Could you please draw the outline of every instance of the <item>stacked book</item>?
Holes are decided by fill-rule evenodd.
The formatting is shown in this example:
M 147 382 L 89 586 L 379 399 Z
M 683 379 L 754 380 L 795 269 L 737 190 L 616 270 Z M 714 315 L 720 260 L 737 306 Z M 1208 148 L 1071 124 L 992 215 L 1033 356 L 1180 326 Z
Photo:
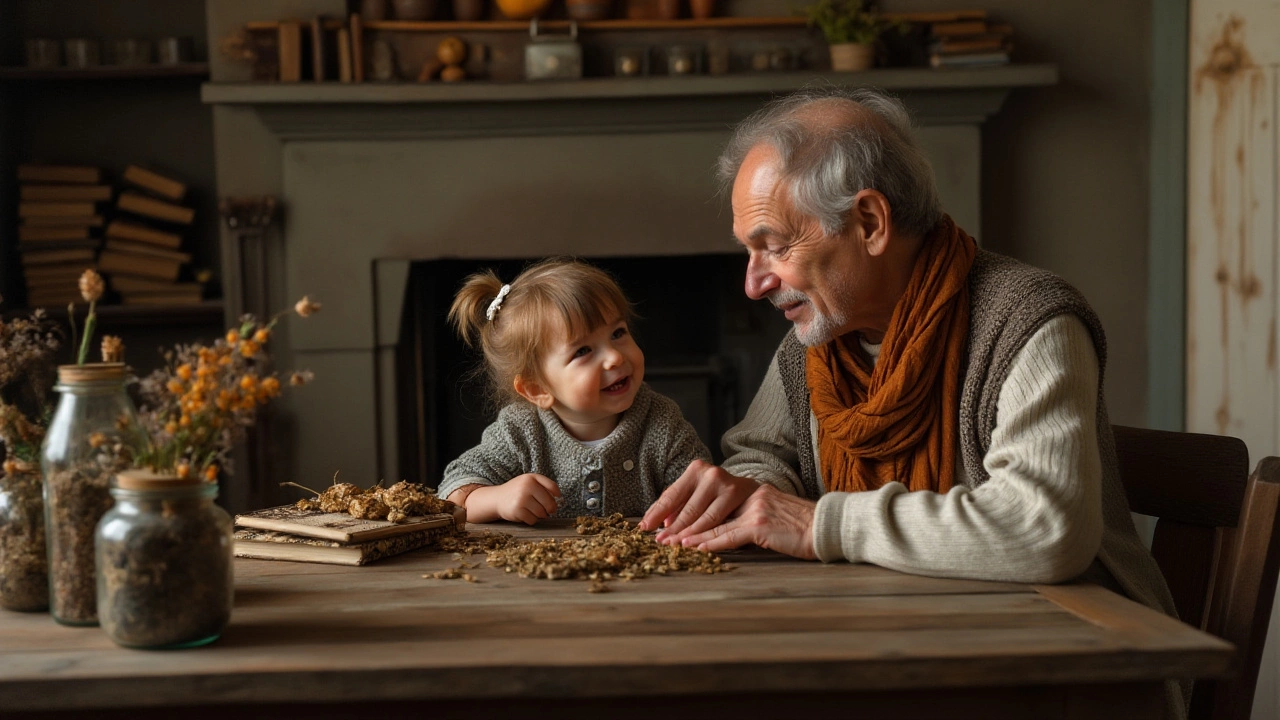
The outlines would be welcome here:
M 968 68 L 1004 65 L 1009 63 L 1012 49 L 1012 26 L 1005 24 L 994 24 L 984 19 L 968 19 L 959 21 L 933 23 L 930 27 L 928 43 L 928 53 L 930 65 L 935 68 Z
M 203 297 L 200 283 L 179 281 L 183 267 L 192 260 L 191 254 L 182 250 L 184 230 L 192 224 L 194 209 L 181 204 L 188 190 L 183 182 L 132 164 L 121 175 L 123 186 L 116 200 L 117 214 L 106 227 L 106 242 L 99 258 L 99 268 L 108 278 L 110 285 L 120 296 L 123 304 L 174 305 L 199 303 Z
M 77 280 L 84 270 L 95 267 L 101 240 L 97 235 L 104 222 L 98 203 L 111 201 L 112 187 L 102 183 L 101 169 L 94 167 L 57 165 L 24 164 L 17 167 L 20 186 L 18 242 L 27 294 L 27 302 L 30 307 L 64 307 L 69 304 L 83 302 L 77 287 Z
M 364 565 L 382 558 L 435 545 L 440 539 L 458 534 L 465 528 L 465 509 L 456 506 L 452 512 L 408 518 L 400 523 L 356 518 L 346 513 L 329 513 L 319 510 L 301 510 L 292 504 L 235 516 L 234 550 L 238 557 L 349 565 Z

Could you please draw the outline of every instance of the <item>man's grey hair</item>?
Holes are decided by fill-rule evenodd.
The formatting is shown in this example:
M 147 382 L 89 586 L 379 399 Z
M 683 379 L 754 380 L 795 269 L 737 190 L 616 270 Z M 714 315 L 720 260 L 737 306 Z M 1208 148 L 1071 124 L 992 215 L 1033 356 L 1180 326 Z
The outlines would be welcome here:
M 808 88 L 772 101 L 738 125 L 718 162 L 718 173 L 723 189 L 730 189 L 747 154 L 758 145 L 768 144 L 780 155 L 782 180 L 788 183 L 796 209 L 818 220 L 826 235 L 842 233 L 856 194 L 865 189 L 876 189 L 888 199 L 894 225 L 912 236 L 923 237 L 943 215 L 931 166 L 912 134 L 910 117 L 902 102 L 875 89 Z M 829 103 L 869 115 L 828 125 L 817 123 L 808 111 L 814 103 Z

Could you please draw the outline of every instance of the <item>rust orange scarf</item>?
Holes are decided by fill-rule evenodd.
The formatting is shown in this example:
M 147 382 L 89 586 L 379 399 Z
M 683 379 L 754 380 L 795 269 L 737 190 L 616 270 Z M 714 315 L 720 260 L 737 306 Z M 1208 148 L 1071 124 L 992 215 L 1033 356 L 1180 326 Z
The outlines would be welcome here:
M 905 484 L 909 490 L 948 491 L 954 483 L 961 366 L 964 358 L 969 322 L 968 273 L 977 252 L 974 240 L 945 216 L 924 240 L 905 291 L 895 306 L 874 368 L 859 346 L 856 331 L 806 351 L 806 376 L 812 410 L 817 420 L 820 467 L 828 491 L 852 492 L 875 489 L 893 480 Z

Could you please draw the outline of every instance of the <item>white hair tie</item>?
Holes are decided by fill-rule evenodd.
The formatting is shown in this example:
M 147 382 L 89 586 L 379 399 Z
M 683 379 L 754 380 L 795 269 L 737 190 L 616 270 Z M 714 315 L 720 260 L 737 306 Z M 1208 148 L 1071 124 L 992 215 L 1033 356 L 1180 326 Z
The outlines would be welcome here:
M 504 284 L 493 301 L 489 305 L 486 312 L 486 317 L 489 322 L 492 322 L 495 315 L 502 305 L 503 301 L 512 287 L 508 284 Z

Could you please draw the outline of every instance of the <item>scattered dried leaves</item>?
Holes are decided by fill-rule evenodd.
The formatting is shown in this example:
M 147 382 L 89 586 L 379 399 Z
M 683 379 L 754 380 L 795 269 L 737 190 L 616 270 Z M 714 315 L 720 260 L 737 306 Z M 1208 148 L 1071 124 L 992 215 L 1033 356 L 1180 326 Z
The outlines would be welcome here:
M 344 512 L 361 519 L 378 520 L 384 519 L 396 523 L 403 522 L 411 517 L 452 512 L 453 504 L 436 496 L 434 490 L 424 485 L 402 481 L 387 488 L 376 486 L 365 490 L 351 483 L 335 483 L 324 491 L 317 493 L 317 497 L 299 500 L 295 505 L 302 510 L 319 510 L 333 513 Z

